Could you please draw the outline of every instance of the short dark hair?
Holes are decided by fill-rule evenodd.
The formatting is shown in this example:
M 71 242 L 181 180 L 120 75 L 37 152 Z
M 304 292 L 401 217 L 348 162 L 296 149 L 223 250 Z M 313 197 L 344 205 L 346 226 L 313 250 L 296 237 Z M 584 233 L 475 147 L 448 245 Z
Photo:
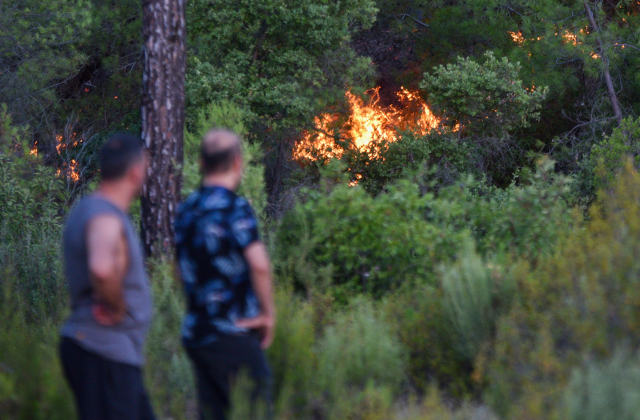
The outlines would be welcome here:
M 139 137 L 126 133 L 117 133 L 112 135 L 106 140 L 101 149 L 100 156 L 100 165 L 101 179 L 107 181 L 116 180 L 122 178 L 134 163 L 138 162 L 143 157 L 143 145 L 142 141 Z
M 225 130 L 212 130 L 205 135 L 201 146 L 201 155 L 204 174 L 214 174 L 228 171 L 231 167 L 235 158 L 241 154 L 241 145 L 239 137 L 233 132 Z M 224 142 L 224 138 L 233 140 L 226 145 L 219 144 Z

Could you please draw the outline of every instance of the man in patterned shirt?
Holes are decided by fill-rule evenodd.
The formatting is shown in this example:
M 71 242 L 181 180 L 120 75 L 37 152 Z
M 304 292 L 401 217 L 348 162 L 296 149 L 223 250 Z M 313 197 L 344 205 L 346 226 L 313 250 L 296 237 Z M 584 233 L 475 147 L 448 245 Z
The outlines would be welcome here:
M 177 262 L 188 301 L 188 311 L 183 324 L 183 341 L 196 370 L 201 419 L 225 420 L 229 405 L 230 382 L 240 369 L 246 369 L 257 384 L 256 395 L 268 400 L 270 376 L 263 352 L 272 342 L 275 321 L 270 262 L 264 245 L 260 239 L 256 217 L 248 202 L 234 193 L 240 182 L 243 170 L 240 139 L 233 132 L 214 129 L 205 135 L 201 149 L 202 185 L 180 206 L 175 224 Z

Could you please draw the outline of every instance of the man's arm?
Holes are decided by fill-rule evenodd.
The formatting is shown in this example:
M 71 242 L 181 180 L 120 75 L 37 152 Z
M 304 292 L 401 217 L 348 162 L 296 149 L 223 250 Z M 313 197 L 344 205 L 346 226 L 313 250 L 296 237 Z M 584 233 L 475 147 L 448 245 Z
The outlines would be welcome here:
M 254 318 L 238 320 L 236 324 L 241 327 L 251 329 L 256 329 L 260 331 L 262 335 L 261 347 L 265 349 L 269 347 L 273 341 L 275 324 L 275 307 L 273 299 L 271 264 L 264 245 L 261 241 L 255 241 L 246 247 L 243 253 L 249 267 L 252 286 L 258 300 L 262 314 Z
M 86 238 L 89 272 L 94 295 L 97 302 L 93 309 L 93 314 L 97 322 L 104 325 L 115 325 L 123 320 L 126 310 L 126 306 L 123 294 L 122 285 L 128 264 L 127 251 L 127 245 L 121 221 L 116 216 L 108 215 L 101 215 L 92 219 L 87 226 Z

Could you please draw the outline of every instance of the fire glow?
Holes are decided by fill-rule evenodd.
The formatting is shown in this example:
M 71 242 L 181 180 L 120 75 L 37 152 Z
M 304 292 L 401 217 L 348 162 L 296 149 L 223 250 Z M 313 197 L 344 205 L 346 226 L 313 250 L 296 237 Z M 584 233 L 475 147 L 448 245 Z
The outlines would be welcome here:
M 431 111 L 427 105 L 418 94 L 402 87 L 396 94 L 403 108 L 399 109 L 392 105 L 385 107 L 380 104 L 379 87 L 366 91 L 370 98 L 367 104 L 360 98 L 348 91 L 345 94 L 350 110 L 350 114 L 344 126 L 348 144 L 355 149 L 368 154 L 373 159 L 379 158 L 380 146 L 382 142 L 395 142 L 398 138 L 397 129 L 408 129 L 424 135 L 440 125 L 440 121 Z M 315 132 L 305 134 L 302 139 L 297 142 L 293 150 L 293 158 L 298 161 L 314 161 L 321 159 L 341 158 L 345 152 L 344 147 L 337 143 L 332 133 L 339 122 L 339 118 L 336 114 L 324 113 L 314 119 Z
M 64 164 L 64 168 L 56 170 L 56 175 L 60 176 L 64 175 L 72 181 L 74 182 L 78 182 L 80 178 L 78 164 L 75 159 L 71 159 L 68 164 Z M 56 150 L 59 156 L 61 155 L 61 151 L 67 149 L 67 144 L 64 140 L 64 135 L 56 135 Z M 75 131 L 72 136 L 72 142 L 69 142 L 71 147 L 75 147 L 82 143 L 84 139 L 76 140 L 77 133 Z
M 522 47 L 526 41 L 540 41 L 541 37 L 534 38 L 528 39 L 524 37 L 522 31 L 514 32 L 508 32 L 512 39 L 518 46 Z M 578 38 L 577 34 L 572 32 L 566 29 L 561 35 L 565 42 L 576 46 L 583 44 Z M 592 58 L 596 59 L 600 58 L 600 55 L 594 52 L 590 54 Z M 580 29 L 580 34 L 585 35 L 587 34 L 588 28 Z M 556 36 L 560 35 L 557 31 L 555 34 Z M 531 53 L 528 54 L 531 56 Z

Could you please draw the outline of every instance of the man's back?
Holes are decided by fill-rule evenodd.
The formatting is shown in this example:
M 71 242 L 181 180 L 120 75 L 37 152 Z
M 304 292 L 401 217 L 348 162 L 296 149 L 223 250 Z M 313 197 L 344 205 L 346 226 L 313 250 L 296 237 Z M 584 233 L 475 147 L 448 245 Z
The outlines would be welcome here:
M 68 218 L 63 235 L 65 267 L 71 299 L 72 313 L 62 329 L 62 335 L 72 339 L 85 349 L 111 360 L 139 367 L 143 362 L 143 343 L 152 315 L 150 291 L 144 268 L 143 255 L 137 240 L 135 232 L 127 215 L 110 202 L 96 195 L 91 195 L 82 199 L 72 210 Z M 96 302 L 90 278 L 87 246 L 86 239 L 87 227 L 91 220 L 104 215 L 114 216 L 120 220 L 126 241 L 126 251 L 128 263 L 122 285 L 127 311 L 122 322 L 111 326 L 100 325 L 92 314 L 92 308 Z
M 221 335 L 245 335 L 248 331 L 235 325 L 235 320 L 256 317 L 260 312 L 259 303 L 252 288 L 248 264 L 243 254 L 245 248 L 259 239 L 257 221 L 247 201 L 226 188 L 215 186 L 202 187 L 195 192 L 181 205 L 175 226 L 176 232 L 176 250 L 188 301 L 188 311 L 183 328 L 183 339 L 186 346 L 199 346 L 212 342 Z

